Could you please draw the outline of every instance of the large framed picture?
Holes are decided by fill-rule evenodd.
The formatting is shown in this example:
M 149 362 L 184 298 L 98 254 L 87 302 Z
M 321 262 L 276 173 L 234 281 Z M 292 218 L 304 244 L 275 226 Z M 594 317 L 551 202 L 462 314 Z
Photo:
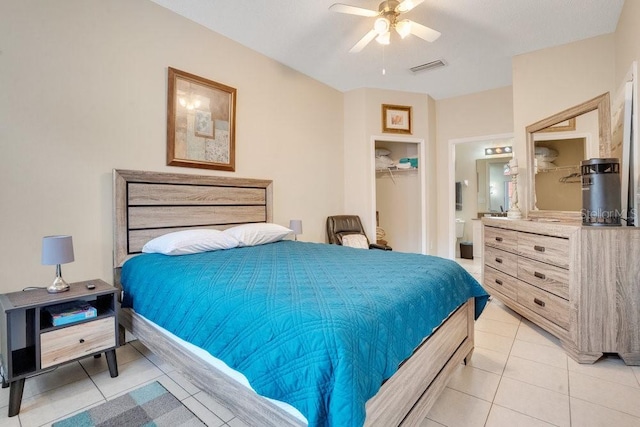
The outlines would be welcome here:
M 411 123 L 411 116 L 412 108 L 409 106 L 405 106 L 382 104 L 382 131 L 388 133 L 412 134 Z
M 168 72 L 167 165 L 231 171 L 235 171 L 235 119 L 236 89 L 192 74 L 169 67 Z

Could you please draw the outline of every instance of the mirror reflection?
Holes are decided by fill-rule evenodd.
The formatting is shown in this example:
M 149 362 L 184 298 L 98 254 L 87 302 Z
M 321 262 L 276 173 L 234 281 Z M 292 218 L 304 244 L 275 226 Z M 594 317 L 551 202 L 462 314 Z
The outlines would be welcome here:
M 536 216 L 556 213 L 560 215 L 579 215 L 582 207 L 582 190 L 580 172 L 580 164 L 582 160 L 599 157 L 609 149 L 610 141 L 610 117 L 609 94 L 607 93 L 526 127 L 528 136 L 529 193 L 530 197 L 529 208 L 529 216 Z
M 482 159 L 476 160 L 476 169 L 478 180 L 478 212 L 484 214 L 491 214 L 494 216 L 501 214 L 505 215 L 509 209 L 512 180 L 508 172 L 508 163 L 512 156 L 506 157 Z
M 535 142 L 535 164 L 538 170 L 535 175 L 536 205 L 539 210 L 579 211 L 582 206 L 581 181 L 580 174 L 580 163 L 585 157 L 585 151 L 586 137 L 548 140 Z

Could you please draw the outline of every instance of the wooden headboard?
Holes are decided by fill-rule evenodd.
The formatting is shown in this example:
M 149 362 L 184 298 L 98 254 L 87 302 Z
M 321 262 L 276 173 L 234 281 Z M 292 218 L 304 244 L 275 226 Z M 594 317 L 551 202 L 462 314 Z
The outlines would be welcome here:
M 142 247 L 148 240 L 173 231 L 185 230 L 191 228 L 204 228 L 225 229 L 237 224 L 263 222 L 272 222 L 272 180 L 267 180 L 140 171 L 122 170 L 113 169 L 114 218 L 114 254 L 113 265 L 116 270 L 131 256 L 141 252 Z

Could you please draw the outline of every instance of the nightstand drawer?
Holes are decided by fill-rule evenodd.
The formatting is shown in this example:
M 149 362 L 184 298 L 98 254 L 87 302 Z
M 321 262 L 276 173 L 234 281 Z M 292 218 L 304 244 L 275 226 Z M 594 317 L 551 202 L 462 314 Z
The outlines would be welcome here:
M 569 321 L 570 313 L 568 301 L 523 282 L 519 282 L 517 301 L 525 307 L 537 313 L 566 330 L 569 330 Z
M 483 284 L 492 290 L 500 293 L 514 301 L 517 299 L 517 288 L 518 286 L 517 279 L 485 265 L 484 276 L 484 280 Z
M 484 239 L 485 245 L 492 246 L 507 251 L 516 253 L 518 247 L 517 232 L 512 230 L 507 230 L 495 227 L 485 226 L 484 229 Z
M 108 317 L 48 332 L 41 334 L 41 368 L 45 368 L 85 356 L 111 348 L 116 346 L 115 325 L 115 317 Z
M 517 277 L 522 280 L 567 300 L 569 299 L 569 271 L 564 269 L 522 257 L 518 259 L 517 273 Z
M 488 246 L 485 246 L 484 261 L 486 265 L 510 275 L 516 277 L 518 269 L 518 255 Z
M 569 239 L 556 237 L 546 236 L 528 233 L 518 232 L 517 239 L 517 250 L 519 254 L 539 261 L 555 265 L 567 269 L 569 268 Z

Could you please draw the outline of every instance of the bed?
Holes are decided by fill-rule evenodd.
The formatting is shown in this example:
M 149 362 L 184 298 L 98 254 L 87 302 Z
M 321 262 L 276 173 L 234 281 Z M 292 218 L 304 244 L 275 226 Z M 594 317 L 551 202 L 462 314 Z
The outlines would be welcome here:
M 379 300 L 391 299 L 393 294 L 410 296 L 408 288 L 385 288 L 376 296 L 375 276 L 367 279 L 365 286 L 358 279 L 377 264 L 382 265 L 385 257 L 395 257 L 392 264 L 401 265 L 402 258 L 412 270 L 421 268 L 418 262 L 429 259 L 433 263 L 426 269 L 448 278 L 435 287 L 441 293 L 425 299 L 450 300 L 430 322 L 427 331 L 416 331 L 402 324 L 395 327 L 405 328 L 407 338 L 400 347 L 389 351 L 395 358 L 371 369 L 372 374 L 360 377 L 354 395 L 367 398 L 364 408 L 355 405 L 352 425 L 418 425 L 426 415 L 457 365 L 471 356 L 473 349 L 473 322 L 486 301 L 486 293 L 454 262 L 419 255 L 393 254 L 309 243 L 285 241 L 260 246 L 178 257 L 151 254 L 137 255 L 146 241 L 172 231 L 194 228 L 224 229 L 242 223 L 268 223 L 272 221 L 272 182 L 265 180 L 114 170 L 115 247 L 114 252 L 115 282 L 124 287 L 125 296 L 120 315 L 120 323 L 155 353 L 175 366 L 189 379 L 251 426 L 305 426 L 307 420 L 231 378 L 229 372 L 213 365 L 194 348 L 181 342 L 184 337 L 206 348 L 214 348 L 213 353 L 233 365 L 238 365 L 260 392 L 270 396 L 269 381 L 258 381 L 265 372 L 255 373 L 255 364 L 249 358 L 244 365 L 216 345 L 223 335 L 246 353 L 269 347 L 272 341 L 259 342 L 267 325 L 275 330 L 270 339 L 279 336 L 290 328 L 279 329 L 269 316 L 271 312 L 280 312 L 288 305 L 262 297 L 281 290 L 286 298 L 303 291 L 306 278 L 327 274 L 324 282 L 337 280 L 327 270 L 337 270 L 342 280 L 352 280 L 327 292 L 311 286 L 311 294 L 325 293 L 319 300 L 299 297 L 310 305 L 295 309 L 308 314 L 324 312 L 327 306 L 358 305 L 336 303 L 336 294 L 345 293 L 344 301 Z M 305 416 L 311 414 L 310 425 L 345 424 L 345 416 L 327 402 L 337 402 L 353 391 L 343 385 L 350 381 L 337 381 L 341 356 L 324 364 L 329 369 L 316 374 L 327 381 L 319 388 L 311 380 L 317 368 L 295 378 L 304 377 L 310 388 L 331 389 L 318 400 L 322 409 L 309 411 L 303 406 Z M 227 321 L 214 339 L 199 333 L 191 334 L 174 327 L 172 323 L 188 323 L 187 331 L 198 330 L 204 322 L 221 323 L 216 317 L 250 320 L 238 326 L 237 321 Z M 188 308 L 201 320 L 178 317 L 177 301 L 204 299 L 209 293 L 214 298 L 201 309 Z M 216 279 L 216 286 L 203 287 L 204 269 L 220 272 L 232 265 L 243 265 L 243 271 Z M 231 327 L 245 328 L 255 324 L 263 331 L 243 340 L 254 344 L 255 350 L 237 343 L 243 341 Z M 283 356 L 268 369 L 258 366 L 263 371 L 277 371 L 279 362 L 285 367 L 271 383 L 288 375 L 293 358 Z M 340 271 L 341 262 L 352 257 L 363 263 L 363 272 Z M 342 332 L 333 336 L 323 330 L 319 350 L 342 340 Z M 447 289 L 455 282 L 467 282 L 464 286 L 473 288 L 475 298 Z M 235 293 L 239 306 L 215 305 L 222 295 Z M 425 317 L 426 310 L 416 303 L 421 297 L 411 297 L 404 313 L 415 307 L 418 317 Z M 197 273 L 176 274 L 187 270 L 182 261 L 196 264 Z M 238 294 L 235 286 L 245 281 L 252 289 Z M 260 276 L 278 276 L 278 286 L 271 285 Z M 223 312 L 227 306 L 234 313 L 240 313 L 246 304 L 248 313 L 231 316 Z M 358 293 L 367 291 L 364 297 L 352 298 L 345 289 Z M 391 325 L 396 321 L 392 312 L 390 317 L 379 325 Z M 157 306 L 163 303 L 172 307 L 171 314 Z M 195 283 L 187 284 L 186 276 L 197 276 Z M 332 313 L 337 323 L 343 324 L 340 314 Z M 186 278 L 177 286 L 173 275 Z M 354 316 L 365 318 L 371 314 L 367 311 Z M 315 331 L 306 331 L 299 334 L 305 338 Z M 294 333 L 285 342 L 295 343 Z M 362 346 L 370 340 L 354 340 Z M 171 296 L 176 288 L 184 294 Z M 255 260 L 273 260 L 273 265 Z M 299 402 L 294 400 L 294 406 L 300 409 Z M 403 275 L 399 269 L 393 277 Z

